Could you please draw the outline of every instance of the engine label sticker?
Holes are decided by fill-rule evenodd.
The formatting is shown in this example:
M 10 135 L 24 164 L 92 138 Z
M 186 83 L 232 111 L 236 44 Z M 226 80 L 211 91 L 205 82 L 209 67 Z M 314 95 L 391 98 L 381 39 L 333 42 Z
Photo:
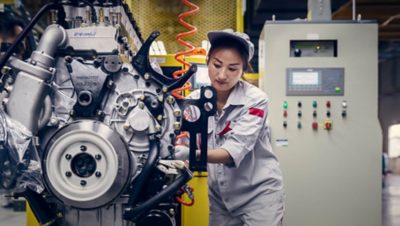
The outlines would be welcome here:
M 87 32 L 75 32 L 73 36 L 76 37 L 86 37 L 84 38 L 89 37 L 94 37 L 96 36 L 96 32 L 94 31 L 89 31 Z
M 275 141 L 275 145 L 278 147 L 284 147 L 288 146 L 288 139 L 276 139 Z

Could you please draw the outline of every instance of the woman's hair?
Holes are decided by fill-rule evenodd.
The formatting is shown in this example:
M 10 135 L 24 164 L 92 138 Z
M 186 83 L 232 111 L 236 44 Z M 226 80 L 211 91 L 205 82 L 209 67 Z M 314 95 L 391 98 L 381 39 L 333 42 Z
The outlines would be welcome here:
M 251 72 L 253 71 L 251 66 L 248 61 L 249 57 L 249 54 L 244 46 L 236 40 L 231 38 L 222 38 L 220 39 L 215 41 L 209 50 L 207 60 L 207 64 L 209 63 L 210 57 L 215 51 L 215 50 L 223 48 L 231 48 L 235 49 L 239 53 L 243 63 L 243 71 L 246 72 Z

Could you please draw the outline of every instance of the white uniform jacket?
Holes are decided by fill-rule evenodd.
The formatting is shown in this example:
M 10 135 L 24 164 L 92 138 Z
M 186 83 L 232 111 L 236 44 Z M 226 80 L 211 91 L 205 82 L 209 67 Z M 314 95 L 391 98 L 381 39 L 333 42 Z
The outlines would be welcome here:
M 234 215 L 239 215 L 246 212 L 261 208 L 276 201 L 282 201 L 283 189 L 282 176 L 277 159 L 271 148 L 270 134 L 267 117 L 268 113 L 268 99 L 266 94 L 258 88 L 244 81 L 239 81 L 237 85 L 232 90 L 221 114 L 216 113 L 216 115 L 209 118 L 208 123 L 208 150 L 222 148 L 228 151 L 232 158 L 234 163 L 230 165 L 208 163 L 208 180 L 209 188 L 210 210 L 215 211 L 221 210 L 229 212 Z M 195 91 L 189 97 L 195 99 L 199 97 L 199 91 Z

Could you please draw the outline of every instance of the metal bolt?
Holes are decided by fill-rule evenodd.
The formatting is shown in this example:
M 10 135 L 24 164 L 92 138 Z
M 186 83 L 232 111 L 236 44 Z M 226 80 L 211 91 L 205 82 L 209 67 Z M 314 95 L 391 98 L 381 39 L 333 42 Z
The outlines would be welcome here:
M 140 102 L 139 104 L 139 108 L 142 109 L 144 109 L 145 106 L 143 102 Z
M 102 173 L 101 175 L 101 172 L 97 171 L 95 174 L 96 177 L 101 177 Z
M 159 97 L 158 95 L 158 100 L 159 102 L 163 102 L 164 98 L 161 94 Z
M 73 157 L 69 154 L 66 154 L 65 158 L 68 160 L 69 160 Z
M 175 210 L 171 208 L 169 209 L 169 213 L 171 216 L 175 215 Z
M 126 122 L 123 126 L 124 131 L 125 130 L 128 130 L 130 127 L 131 126 L 127 123 Z
M 163 87 L 162 90 L 165 94 L 168 90 L 168 88 L 167 87 Z
M 160 121 L 164 118 L 163 117 L 162 115 L 158 115 L 157 118 L 158 121 Z
M 56 126 L 60 123 L 59 122 L 58 118 L 53 117 L 53 118 L 50 119 L 50 125 L 55 126 Z
M 1 73 L 4 74 L 6 74 L 12 69 L 6 66 L 5 66 L 1 69 Z
M 6 85 L 4 89 L 9 93 L 11 93 L 12 89 L 13 91 L 13 86 L 11 85 Z
M 68 171 L 64 174 L 68 177 L 71 177 L 72 175 L 73 174 L 69 171 Z
M 173 104 L 175 102 L 175 98 L 171 96 L 169 96 L 167 97 L 167 101 L 169 104 Z
M 81 180 L 80 183 L 81 186 L 84 186 L 88 183 L 84 180 Z
M 160 125 L 156 125 L 155 128 L 156 132 L 162 131 L 161 130 L 161 126 Z
M 174 110 L 174 116 L 177 117 L 181 116 L 181 110 Z
M 95 159 L 98 160 L 99 160 L 103 157 L 101 155 L 97 154 L 96 156 L 95 154 Z
M 147 80 L 151 77 L 150 76 L 147 72 L 144 76 L 144 79 Z
M 180 130 L 181 126 L 182 125 L 178 122 L 175 122 L 174 125 L 174 129 L 176 130 Z
M 81 145 L 80 148 L 81 151 L 86 151 L 87 149 L 88 148 L 84 145 Z

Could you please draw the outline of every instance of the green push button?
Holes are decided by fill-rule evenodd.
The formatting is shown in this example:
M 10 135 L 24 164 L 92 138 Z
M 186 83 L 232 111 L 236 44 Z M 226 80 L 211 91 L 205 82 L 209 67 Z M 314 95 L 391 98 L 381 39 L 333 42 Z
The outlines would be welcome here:
M 288 103 L 289 102 L 285 101 L 283 102 L 283 106 L 285 109 L 288 108 Z
M 301 122 L 298 122 L 297 124 L 297 128 L 300 129 L 302 128 L 302 126 Z
M 340 87 L 336 87 L 335 90 L 336 93 L 339 94 L 343 91 L 342 90 Z
M 317 101 L 313 101 L 312 104 L 312 105 L 315 109 L 317 106 Z

